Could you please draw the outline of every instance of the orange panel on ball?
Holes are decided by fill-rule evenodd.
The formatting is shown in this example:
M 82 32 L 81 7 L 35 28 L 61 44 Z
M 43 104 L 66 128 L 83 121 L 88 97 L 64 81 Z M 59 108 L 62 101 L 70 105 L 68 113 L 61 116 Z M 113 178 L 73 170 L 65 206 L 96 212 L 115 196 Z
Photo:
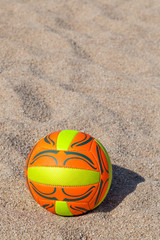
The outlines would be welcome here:
M 91 147 L 91 145 L 93 141 L 93 137 L 92 137 L 88 134 L 80 132 L 74 137 L 74 138 L 71 143 L 69 147 L 68 151 L 75 151 L 73 150 L 80 151 L 89 151 Z
M 59 167 L 63 167 L 76 168 L 90 170 L 95 171 L 99 171 L 98 165 L 97 162 L 91 152 L 87 151 L 86 152 L 80 151 L 60 151 L 42 148 L 40 147 L 35 147 L 34 152 L 32 155 L 32 157 L 30 161 L 29 159 L 28 167 L 42 166 Z
M 96 141 L 93 141 L 93 143 L 91 147 L 91 151 L 94 156 L 97 160 L 99 166 L 100 172 L 100 180 L 98 190 L 96 194 L 90 203 L 90 207 L 92 208 L 96 206 L 103 198 L 107 190 L 109 178 L 109 169 L 107 160 L 105 155 L 102 149 L 97 143 Z
M 55 205 L 56 201 L 52 200 L 51 201 L 40 199 L 39 200 L 39 204 L 45 209 L 53 213 L 55 213 Z
M 91 210 L 89 207 L 89 204 L 88 203 L 84 203 L 75 202 L 71 203 L 68 203 L 69 208 L 72 214 L 75 215 L 80 215 L 85 213 Z
M 38 183 L 28 180 L 29 183 L 29 187 L 35 199 L 38 196 L 39 199 L 45 199 L 48 201 L 59 200 L 57 201 L 78 202 L 89 202 L 93 197 L 97 191 L 98 187 L 98 184 L 89 185 L 85 186 L 70 187 L 64 186 L 55 186 Z
M 42 138 L 38 143 L 37 148 L 38 146 L 48 149 L 55 149 L 56 151 L 57 147 L 57 139 L 60 132 L 61 131 L 57 131 L 57 132 L 52 133 L 48 135 L 47 136 Z

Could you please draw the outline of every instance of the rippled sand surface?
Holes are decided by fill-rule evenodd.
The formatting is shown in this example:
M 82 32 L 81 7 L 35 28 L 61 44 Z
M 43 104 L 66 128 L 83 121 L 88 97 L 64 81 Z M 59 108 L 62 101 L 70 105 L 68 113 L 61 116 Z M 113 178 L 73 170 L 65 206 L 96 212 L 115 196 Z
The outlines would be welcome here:
M 0 144 L 0 240 L 9 240 L 38 240 L 42 239 L 51 240 L 103 240 L 132 239 L 158 240 L 160 235 L 158 218 L 160 193 L 159 181 L 160 163 L 159 155 L 160 89 L 160 0 L 141 0 L 137 1 L 117 0 L 56 1 L 46 0 L 0 0 Z M 106 148 L 113 164 L 113 181 L 110 192 L 102 204 L 93 211 L 85 215 L 73 218 L 62 217 L 54 215 L 40 207 L 32 198 L 26 186 L 24 173 L 26 158 L 32 146 L 42 137 L 54 131 L 64 129 L 72 129 L 84 131 L 100 140 Z

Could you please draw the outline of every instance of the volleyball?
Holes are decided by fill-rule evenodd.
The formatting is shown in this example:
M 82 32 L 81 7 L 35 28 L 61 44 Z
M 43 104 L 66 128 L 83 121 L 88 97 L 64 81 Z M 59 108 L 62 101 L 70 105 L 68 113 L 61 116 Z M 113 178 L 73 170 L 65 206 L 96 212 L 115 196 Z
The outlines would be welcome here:
M 32 149 L 29 154 L 26 162 L 25 175 L 28 188 L 34 199 L 45 209 L 53 213 L 64 216 L 71 216 L 83 214 L 97 207 L 105 198 L 109 190 L 112 179 L 112 166 L 107 152 L 102 144 L 97 140 L 88 134 L 73 130 L 65 130 L 59 131 L 50 134 L 38 141 L 36 145 Z

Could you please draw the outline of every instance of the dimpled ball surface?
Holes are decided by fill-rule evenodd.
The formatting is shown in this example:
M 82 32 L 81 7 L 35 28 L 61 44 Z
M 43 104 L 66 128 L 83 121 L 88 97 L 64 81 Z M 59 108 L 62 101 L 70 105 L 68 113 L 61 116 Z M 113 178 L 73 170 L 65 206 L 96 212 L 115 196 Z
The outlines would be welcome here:
M 30 192 L 37 203 L 47 210 L 53 213 L 64 216 L 71 216 L 83 214 L 95 208 L 103 201 L 109 190 L 112 178 L 112 168 L 108 154 L 102 144 L 97 140 L 85 133 L 72 130 L 65 130 L 59 131 L 50 134 L 38 141 L 36 145 L 31 150 L 27 159 L 25 173 L 27 185 Z

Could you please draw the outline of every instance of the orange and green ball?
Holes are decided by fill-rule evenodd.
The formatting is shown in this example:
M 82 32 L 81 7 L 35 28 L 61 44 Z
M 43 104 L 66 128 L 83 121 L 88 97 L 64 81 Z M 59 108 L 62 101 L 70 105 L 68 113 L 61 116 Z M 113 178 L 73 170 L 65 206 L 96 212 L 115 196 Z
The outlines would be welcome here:
M 34 199 L 44 208 L 53 213 L 64 216 L 70 216 L 79 215 L 91 210 L 98 206 L 105 198 L 110 188 L 112 177 L 112 166 L 108 155 L 104 147 L 100 142 L 89 135 L 78 131 L 70 130 L 64 130 L 52 133 L 38 141 L 38 142 L 32 149 L 27 159 L 25 173 L 28 188 Z

